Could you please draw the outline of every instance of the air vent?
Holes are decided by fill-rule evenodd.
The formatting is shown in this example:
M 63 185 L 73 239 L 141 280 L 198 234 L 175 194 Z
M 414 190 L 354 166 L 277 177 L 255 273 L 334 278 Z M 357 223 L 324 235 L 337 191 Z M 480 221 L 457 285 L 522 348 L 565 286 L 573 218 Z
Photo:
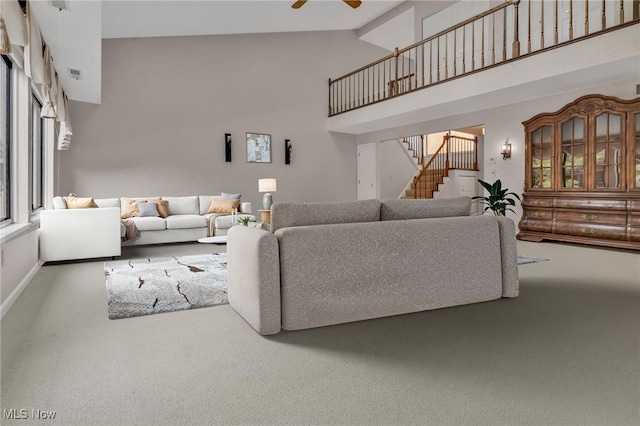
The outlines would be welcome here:
M 77 69 L 75 69 L 67 68 L 69 76 L 74 79 L 79 80 L 82 78 L 81 71 Z

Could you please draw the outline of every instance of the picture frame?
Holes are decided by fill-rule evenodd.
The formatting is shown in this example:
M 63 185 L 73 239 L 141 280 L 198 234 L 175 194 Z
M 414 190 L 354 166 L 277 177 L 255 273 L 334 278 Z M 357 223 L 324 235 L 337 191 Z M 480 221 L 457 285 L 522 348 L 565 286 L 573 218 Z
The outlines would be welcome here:
M 271 163 L 271 135 L 267 134 L 246 132 L 247 162 L 254 163 Z

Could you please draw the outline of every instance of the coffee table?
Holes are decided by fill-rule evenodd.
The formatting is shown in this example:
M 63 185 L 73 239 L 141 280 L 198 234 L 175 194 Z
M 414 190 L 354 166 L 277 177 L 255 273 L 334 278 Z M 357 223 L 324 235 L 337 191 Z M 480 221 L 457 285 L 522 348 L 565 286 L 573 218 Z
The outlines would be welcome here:
M 206 237 L 198 239 L 199 244 L 200 243 L 219 244 L 226 244 L 227 242 L 227 235 L 222 235 L 224 236 L 220 236 Z

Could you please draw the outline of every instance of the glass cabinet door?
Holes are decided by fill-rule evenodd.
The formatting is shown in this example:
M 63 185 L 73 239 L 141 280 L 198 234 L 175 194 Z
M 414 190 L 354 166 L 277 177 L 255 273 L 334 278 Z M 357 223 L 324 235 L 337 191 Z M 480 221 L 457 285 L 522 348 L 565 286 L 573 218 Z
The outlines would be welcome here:
M 609 113 L 603 113 L 596 117 L 595 158 L 595 188 L 617 189 L 621 187 L 622 144 L 621 133 L 621 116 Z
M 561 161 L 561 166 L 562 179 L 561 184 L 562 188 L 584 188 L 585 184 L 585 141 L 584 137 L 585 131 L 585 120 L 582 118 L 574 118 L 562 124 Z
M 546 125 L 534 130 L 531 134 L 531 153 L 532 157 L 531 166 L 531 188 L 552 188 L 552 173 L 551 175 L 552 165 L 551 126 Z

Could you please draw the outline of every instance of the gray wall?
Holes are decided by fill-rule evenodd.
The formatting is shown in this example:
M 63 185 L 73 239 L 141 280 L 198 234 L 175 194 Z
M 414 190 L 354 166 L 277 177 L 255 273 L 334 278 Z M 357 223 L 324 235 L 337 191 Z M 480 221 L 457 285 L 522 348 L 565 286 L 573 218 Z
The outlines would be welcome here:
M 383 55 L 382 49 L 357 40 L 353 31 L 127 39 L 103 40 L 102 105 L 71 102 L 71 116 L 74 133 L 71 151 L 58 153 L 57 193 L 65 195 L 70 192 L 94 197 L 216 194 L 222 192 L 243 192 L 243 200 L 259 205 L 261 200 L 257 185 L 258 178 L 272 177 L 277 179 L 278 189 L 274 196 L 274 201 L 342 201 L 356 198 L 356 137 L 348 135 L 331 134 L 327 130 L 328 79 L 337 77 Z M 246 163 L 246 132 L 268 133 L 272 135 L 272 163 Z M 224 132 L 232 133 L 233 162 L 224 162 Z M 293 146 L 291 165 L 284 165 L 284 138 L 291 139 Z

